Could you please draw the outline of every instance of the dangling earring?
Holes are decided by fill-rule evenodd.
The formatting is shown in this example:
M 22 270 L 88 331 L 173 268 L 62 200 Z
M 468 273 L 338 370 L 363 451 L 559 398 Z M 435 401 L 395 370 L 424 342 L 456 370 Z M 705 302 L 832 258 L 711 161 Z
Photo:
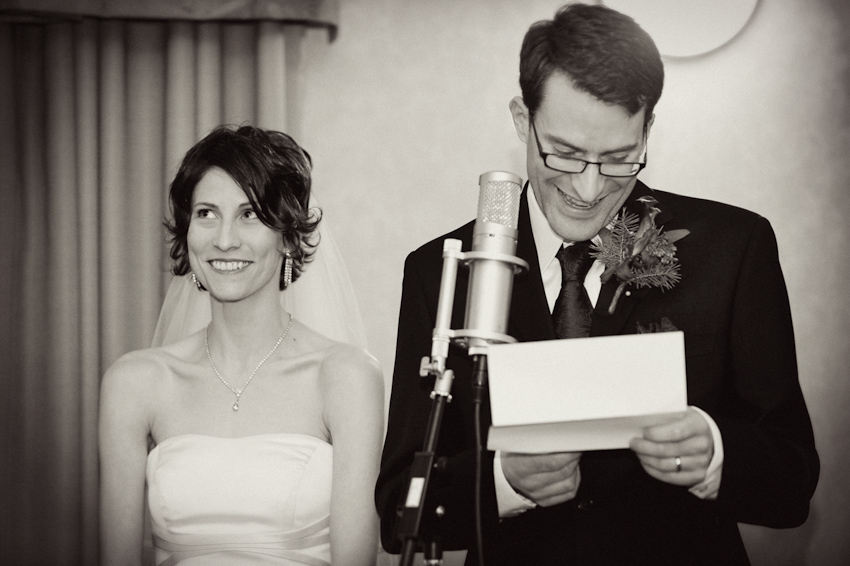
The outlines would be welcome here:
M 293 262 L 291 254 L 289 250 L 285 250 L 284 275 L 284 280 L 283 282 L 285 290 L 292 282 L 292 264 Z
M 195 284 L 199 291 L 206 291 L 206 289 L 205 288 L 197 278 L 195 274 L 192 271 L 191 276 L 192 280 L 194 284 Z

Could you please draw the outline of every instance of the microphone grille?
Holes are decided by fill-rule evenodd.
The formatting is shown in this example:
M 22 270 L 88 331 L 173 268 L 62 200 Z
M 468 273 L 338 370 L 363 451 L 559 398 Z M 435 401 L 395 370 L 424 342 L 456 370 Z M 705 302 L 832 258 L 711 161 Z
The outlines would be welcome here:
M 491 171 L 480 176 L 479 181 L 480 189 L 477 220 L 481 222 L 493 222 L 514 229 L 518 227 L 518 221 L 522 179 L 513 173 L 498 171 Z

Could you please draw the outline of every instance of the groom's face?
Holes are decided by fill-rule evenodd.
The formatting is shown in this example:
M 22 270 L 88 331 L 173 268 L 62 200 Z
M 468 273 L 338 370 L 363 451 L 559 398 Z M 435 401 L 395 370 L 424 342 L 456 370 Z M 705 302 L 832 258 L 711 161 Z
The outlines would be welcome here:
M 639 162 L 645 146 L 644 109 L 631 117 L 622 107 L 605 103 L 592 96 L 573 87 L 572 81 L 565 74 L 555 73 L 547 79 L 541 104 L 532 117 L 520 98 L 513 99 L 511 108 L 518 135 L 527 144 L 527 170 L 534 196 L 553 230 L 565 241 L 572 242 L 592 239 L 620 209 L 636 184 L 636 177 L 610 177 L 601 175 L 598 165 L 588 164 L 582 173 L 566 173 L 547 168 L 539 151 L 592 162 Z M 532 130 L 532 119 L 540 145 L 539 149 Z

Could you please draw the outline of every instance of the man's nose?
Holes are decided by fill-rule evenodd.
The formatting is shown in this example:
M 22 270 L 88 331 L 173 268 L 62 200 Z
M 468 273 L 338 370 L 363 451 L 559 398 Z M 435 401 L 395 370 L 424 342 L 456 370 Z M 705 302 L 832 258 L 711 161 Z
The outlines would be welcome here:
M 579 197 L 586 203 L 592 203 L 598 198 L 602 191 L 605 183 L 605 178 L 600 172 L 600 165 L 593 163 L 588 163 L 582 173 L 574 174 L 572 184 L 574 189 Z

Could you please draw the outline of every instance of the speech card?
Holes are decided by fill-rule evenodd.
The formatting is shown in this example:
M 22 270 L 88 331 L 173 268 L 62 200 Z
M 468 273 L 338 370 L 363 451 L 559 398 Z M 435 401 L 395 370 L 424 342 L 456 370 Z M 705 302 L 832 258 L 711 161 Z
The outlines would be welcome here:
M 489 347 L 487 354 L 492 423 L 488 437 L 487 449 L 531 453 L 599 450 L 626 448 L 633 437 L 640 436 L 645 427 L 672 421 L 687 408 L 684 343 L 683 331 L 583 338 L 495 345 Z

